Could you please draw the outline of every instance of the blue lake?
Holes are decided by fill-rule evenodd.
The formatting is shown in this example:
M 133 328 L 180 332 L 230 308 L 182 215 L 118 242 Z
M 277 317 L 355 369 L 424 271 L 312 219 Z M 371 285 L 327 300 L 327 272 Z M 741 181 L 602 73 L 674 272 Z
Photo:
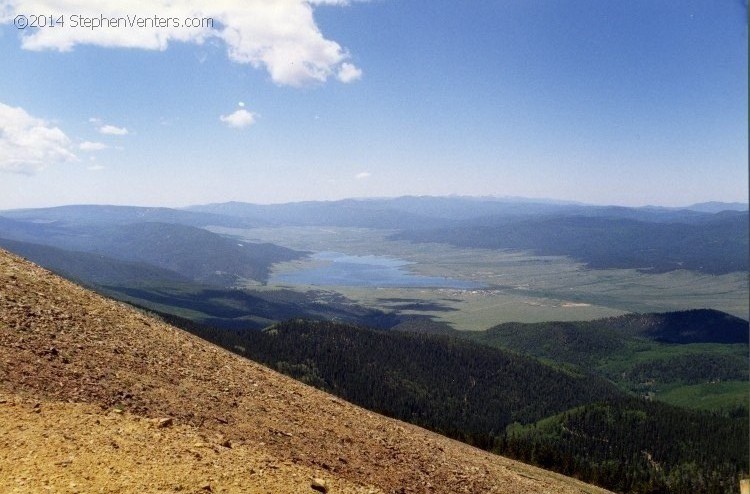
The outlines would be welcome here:
M 272 276 L 270 283 L 287 284 L 333 286 L 406 288 L 407 287 L 472 289 L 483 287 L 479 283 L 442 277 L 434 277 L 418 275 L 410 272 L 404 268 L 409 262 L 399 259 L 380 256 L 356 256 L 335 252 L 326 251 L 313 254 L 312 259 L 319 261 L 324 261 L 324 265 L 287 272 Z

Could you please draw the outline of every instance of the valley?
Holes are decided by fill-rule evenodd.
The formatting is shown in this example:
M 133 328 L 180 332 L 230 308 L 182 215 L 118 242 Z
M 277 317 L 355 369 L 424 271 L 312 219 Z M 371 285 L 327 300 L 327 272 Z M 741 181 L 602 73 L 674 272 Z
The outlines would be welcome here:
M 748 245 L 748 233 L 737 229 L 748 213 L 614 208 L 522 203 L 454 198 L 399 198 L 266 206 L 232 203 L 178 209 L 94 206 L 0 211 L 0 245 L 92 290 L 260 364 L 368 410 L 417 425 L 485 450 L 512 457 L 619 492 L 724 492 L 746 470 L 748 382 L 748 280 L 740 251 Z M 666 237 L 693 235 L 667 249 Z M 606 230 L 622 228 L 619 239 L 606 240 Z M 639 243 L 637 234 L 657 231 L 656 238 Z M 601 448 L 601 436 L 617 444 L 617 448 Z M 715 430 L 715 438 L 703 437 L 705 429 Z M 698 485 L 685 480 L 695 476 L 702 479 Z M 586 238 L 598 239 L 596 245 L 586 246 Z M 540 235 L 540 225 L 554 225 Z
M 359 228 L 313 227 L 309 226 L 242 229 L 211 227 L 210 230 L 246 241 L 275 243 L 293 249 L 317 252 L 334 251 L 356 256 L 384 256 L 410 262 L 405 268 L 418 275 L 480 284 L 484 288 L 460 289 L 429 287 L 361 287 L 318 282 L 311 284 L 282 282 L 289 273 L 319 267 L 319 263 L 312 258 L 274 264 L 269 284 L 299 289 L 312 288 L 335 291 L 358 303 L 375 308 L 394 308 L 393 300 L 429 307 L 437 301 L 444 310 L 410 310 L 406 313 L 427 315 L 461 330 L 482 330 L 501 322 L 539 322 L 553 320 L 586 320 L 632 312 L 655 312 L 710 307 L 745 318 L 750 308 L 747 276 L 740 272 L 714 275 L 681 270 L 655 274 L 642 273 L 634 269 L 590 269 L 564 256 L 539 256 L 527 252 L 454 247 L 444 244 L 419 244 L 391 239 L 392 231 Z

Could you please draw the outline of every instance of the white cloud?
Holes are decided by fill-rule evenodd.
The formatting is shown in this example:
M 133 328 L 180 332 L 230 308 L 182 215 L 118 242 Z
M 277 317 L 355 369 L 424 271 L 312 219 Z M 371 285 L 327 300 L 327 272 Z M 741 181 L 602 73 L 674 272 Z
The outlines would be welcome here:
M 315 5 L 333 5 L 342 6 L 349 5 L 350 1 L 348 0 L 308 0 L 309 3 Z
M 355 175 L 355 179 L 360 180 L 362 180 L 367 179 L 371 177 L 371 173 L 369 172 L 361 172 Z
M 84 141 L 79 145 L 79 149 L 83 151 L 90 152 L 102 150 L 109 148 L 106 144 L 97 142 L 88 141 Z
M 101 125 L 98 130 L 101 134 L 110 135 L 115 135 L 119 136 L 128 135 L 129 133 L 127 129 L 122 127 L 119 127 L 111 125 Z
M 362 70 L 351 64 L 345 62 L 340 66 L 337 76 L 338 80 L 344 83 L 350 83 L 355 81 L 361 79 L 362 75 Z
M 100 171 L 106 168 L 102 165 L 98 164 L 94 164 L 87 167 L 87 170 L 92 171 Z
M 256 68 L 265 68 L 276 84 L 296 86 L 324 82 L 333 75 L 343 80 L 342 74 L 352 74 L 358 69 L 349 63 L 349 68 L 343 68 L 349 54 L 337 42 L 325 38 L 317 26 L 313 14 L 316 5 L 348 5 L 348 0 L 218 0 L 211 2 L 197 2 L 193 0 L 137 0 L 126 2 L 102 2 L 98 0 L 0 0 L 0 23 L 10 23 L 16 15 L 40 12 L 67 16 L 65 25 L 53 28 L 26 30 L 22 37 L 23 49 L 69 51 L 80 45 L 134 48 L 152 50 L 166 50 L 171 42 L 202 44 L 212 39 L 224 41 L 228 56 L 233 62 L 249 64 Z M 88 28 L 74 27 L 72 15 L 79 24 L 84 16 L 99 24 L 103 18 L 109 27 Z M 186 18 L 213 19 L 213 25 L 193 28 L 180 25 Z M 135 16 L 151 19 L 151 27 L 128 27 Z M 154 14 L 168 22 L 166 27 L 153 26 Z M 114 24 L 108 19 L 119 19 Z
M 228 115 L 221 115 L 220 120 L 232 128 L 244 128 L 252 125 L 255 123 L 257 115 L 242 108 Z
M 23 109 L 19 107 L 13 107 L 0 103 L 0 170 L 31 175 L 52 164 L 77 159 L 71 150 L 71 144 L 70 140 L 63 131 L 42 119 L 31 116 Z

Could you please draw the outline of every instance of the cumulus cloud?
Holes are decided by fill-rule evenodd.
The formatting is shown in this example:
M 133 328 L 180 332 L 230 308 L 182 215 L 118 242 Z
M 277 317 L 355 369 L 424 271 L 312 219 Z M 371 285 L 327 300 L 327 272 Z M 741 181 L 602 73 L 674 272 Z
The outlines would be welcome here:
M 114 135 L 121 136 L 129 134 L 127 128 L 110 125 L 101 125 L 98 130 L 101 134 L 108 135 Z
M 248 111 L 243 108 L 241 108 L 230 114 L 220 116 L 220 120 L 228 126 L 234 128 L 244 128 L 253 125 L 256 120 L 256 114 Z
M 265 68 L 276 84 L 296 86 L 323 82 L 333 75 L 342 80 L 356 73 L 357 67 L 343 68 L 349 55 L 337 42 L 325 38 L 316 24 L 313 14 L 316 5 L 346 5 L 348 1 L 336 0 L 219 0 L 212 2 L 196 2 L 192 0 L 138 0 L 127 2 L 102 2 L 98 0 L 0 0 L 0 23 L 10 23 L 16 15 L 41 12 L 66 16 L 66 24 L 52 29 L 24 30 L 22 45 L 24 49 L 70 51 L 78 45 L 134 48 L 152 50 L 166 50 L 171 42 L 202 44 L 208 40 L 217 39 L 225 43 L 228 57 L 234 62 L 249 64 L 256 68 Z M 84 18 L 107 27 L 89 28 L 75 27 L 70 16 L 78 16 L 74 19 L 79 26 Z M 211 19 L 213 24 L 197 22 L 201 27 L 185 27 L 185 19 Z M 136 15 L 148 21 L 144 27 L 131 27 Z M 157 25 L 154 15 L 166 21 L 166 25 Z
M 369 172 L 361 172 L 355 175 L 355 179 L 360 180 L 362 180 L 367 179 L 371 177 L 371 173 Z
M 90 152 L 103 150 L 107 149 L 107 145 L 103 143 L 88 141 L 84 141 L 79 145 L 79 149 L 82 151 Z
M 70 140 L 63 131 L 42 119 L 31 116 L 23 109 L 19 107 L 13 107 L 0 103 L 0 170 L 31 175 L 52 164 L 77 159 L 71 150 L 71 144 Z
M 337 76 L 338 80 L 344 83 L 350 83 L 355 81 L 361 79 L 362 73 L 361 69 L 349 63 L 343 63 L 339 69 Z

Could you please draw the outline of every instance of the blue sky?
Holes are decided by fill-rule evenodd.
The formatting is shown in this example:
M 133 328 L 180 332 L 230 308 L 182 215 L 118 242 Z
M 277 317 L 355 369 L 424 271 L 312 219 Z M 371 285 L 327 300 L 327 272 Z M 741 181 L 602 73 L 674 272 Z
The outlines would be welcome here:
M 31 207 L 76 203 L 100 203 L 173 206 L 233 200 L 266 203 L 350 197 L 451 194 L 536 197 L 622 205 L 682 205 L 709 200 L 746 201 L 748 193 L 747 6 L 742 0 L 671 1 L 531 0 L 417 1 L 263 0 L 211 2 L 198 9 L 189 2 L 128 2 L 127 6 L 105 8 L 92 0 L 0 0 L 0 208 Z M 188 14 L 215 17 L 214 29 L 164 28 L 83 29 L 70 27 L 72 15 L 184 17 Z M 12 23 L 17 16 L 47 14 L 64 17 L 68 26 L 19 30 Z

